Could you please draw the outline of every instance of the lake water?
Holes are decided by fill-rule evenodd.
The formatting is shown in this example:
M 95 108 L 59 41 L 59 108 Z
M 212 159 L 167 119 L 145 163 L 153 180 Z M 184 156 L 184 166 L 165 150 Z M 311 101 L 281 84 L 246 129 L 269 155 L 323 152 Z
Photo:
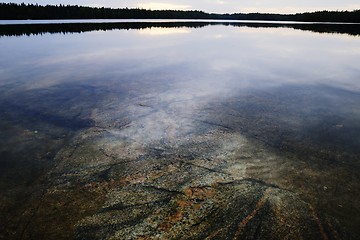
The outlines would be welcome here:
M 360 39 L 359 25 L 274 23 L 250 22 L 132 22 L 116 23 L 79 23 L 15 25 L 0 25 L 0 212 L 1 218 L 0 239 L 136 239 L 141 237 L 205 239 L 228 238 L 251 239 L 256 238 L 355 239 L 359 237 L 360 211 Z M 226 206 L 244 206 L 240 212 L 231 208 Z

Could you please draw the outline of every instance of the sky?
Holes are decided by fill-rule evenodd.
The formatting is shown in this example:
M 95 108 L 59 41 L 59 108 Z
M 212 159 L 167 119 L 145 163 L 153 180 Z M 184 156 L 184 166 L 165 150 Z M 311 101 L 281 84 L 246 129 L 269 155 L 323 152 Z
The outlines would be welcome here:
M 351 10 L 360 9 L 360 0 L 195 0 L 197 1 L 191 0 L 101 0 L 103 1 L 95 0 L 40 0 L 30 1 L 22 0 L 18 1 L 14 0 L 12 1 L 5 1 L 3 2 L 26 3 L 37 3 L 41 5 L 57 5 L 61 4 L 68 5 L 79 5 L 95 7 L 127 8 L 140 8 L 156 10 L 161 9 L 190 10 L 199 10 L 211 13 L 239 13 L 256 12 L 279 13 L 291 13 L 308 12 L 326 10 Z

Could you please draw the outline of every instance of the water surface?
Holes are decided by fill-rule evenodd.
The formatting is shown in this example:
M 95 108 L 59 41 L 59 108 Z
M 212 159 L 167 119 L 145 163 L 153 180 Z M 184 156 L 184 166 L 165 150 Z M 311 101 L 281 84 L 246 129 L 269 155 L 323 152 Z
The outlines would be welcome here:
M 191 199 L 195 193 L 188 196 L 187 188 L 210 186 L 249 179 L 257 186 L 258 182 L 293 194 L 309 207 L 320 235 L 306 235 L 306 230 L 295 233 L 306 238 L 356 238 L 359 233 L 357 227 L 360 222 L 360 185 L 358 172 L 360 165 L 360 65 L 360 38 L 354 27 L 332 25 L 199 22 L 124 22 L 120 23 L 82 23 L 26 26 L 22 25 L 1 26 L 0 48 L 0 141 L 1 187 L 0 210 L 7 222 L 0 227 L 1 239 L 43 237 L 49 239 L 98 237 L 123 239 L 129 226 L 122 223 L 109 227 L 101 214 L 119 211 L 118 199 L 127 199 L 129 192 L 142 192 L 131 199 L 155 198 L 152 193 L 141 190 L 145 186 L 176 192 L 182 192 Z M 159 235 L 164 239 L 174 237 L 180 231 L 172 220 L 157 228 L 160 232 L 145 231 L 143 225 L 154 220 L 151 213 L 146 220 L 136 218 L 130 230 L 135 237 L 160 234 L 163 229 L 175 235 Z M 226 234 L 239 238 L 243 229 L 241 223 L 234 232 L 222 233 L 221 229 L 210 234 Z M 213 195 L 201 196 L 205 209 Z M 286 194 L 276 192 L 278 198 L 290 201 Z M 273 200 L 265 190 L 263 196 L 271 205 Z M 180 209 L 191 215 L 185 205 Z M 274 233 L 274 229 L 256 233 Z M 256 224 L 250 222 L 250 226 L 257 230 Z M 171 208 L 166 204 L 159 209 Z

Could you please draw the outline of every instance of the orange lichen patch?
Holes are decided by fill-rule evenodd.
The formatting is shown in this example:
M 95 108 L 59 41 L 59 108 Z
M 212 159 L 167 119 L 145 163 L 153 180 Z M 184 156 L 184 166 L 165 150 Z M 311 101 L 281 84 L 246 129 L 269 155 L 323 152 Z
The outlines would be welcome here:
M 211 197 L 214 195 L 214 191 L 212 188 L 206 187 L 188 187 L 190 188 L 186 188 L 184 191 L 185 196 L 190 197 L 188 198 L 204 199 Z
M 183 208 L 188 207 L 193 203 L 189 202 L 191 201 L 185 200 L 179 199 L 181 200 L 177 200 L 176 203 L 179 207 L 181 209 L 185 209 Z
M 190 188 L 188 188 L 184 190 L 184 194 L 188 197 L 192 197 L 193 193 L 192 189 Z
M 214 196 L 214 190 L 209 187 L 189 187 L 184 190 L 184 195 L 181 196 L 174 201 L 174 211 L 167 215 L 162 223 L 158 225 L 158 229 L 162 231 L 168 231 L 178 222 L 184 220 L 184 216 L 190 216 L 195 217 L 201 209 L 202 203 L 196 200 L 203 200 L 210 197 Z M 155 215 L 161 215 L 161 211 L 157 211 Z
M 177 222 L 183 219 L 184 213 L 188 209 L 190 208 L 192 202 L 185 200 L 180 199 L 175 202 L 178 207 L 176 212 L 175 212 L 167 217 L 166 216 L 166 220 L 163 223 L 159 225 L 159 230 L 166 231 L 167 231 Z
M 203 188 L 187 188 L 184 192 L 185 196 L 183 196 L 175 201 L 176 211 L 169 215 L 165 218 L 164 222 L 159 225 L 159 230 L 166 231 L 170 230 L 172 226 L 176 224 L 178 222 L 183 220 L 185 215 L 186 216 L 196 216 L 196 214 L 201 208 L 202 204 L 196 201 L 196 199 L 200 198 L 204 198 L 213 195 L 213 194 L 212 190 Z
M 190 214 L 193 214 L 195 211 L 200 209 L 201 208 L 201 204 L 195 202 L 191 200 L 177 200 L 176 203 L 180 212 L 186 212 Z
M 265 203 L 268 196 L 271 191 L 271 189 L 267 189 L 264 193 L 260 200 L 257 203 L 254 210 L 242 220 L 238 226 L 238 228 L 233 238 L 234 240 L 238 238 L 243 230 L 244 228 L 248 223 L 257 213 L 263 206 Z
M 194 204 L 193 206 L 194 210 L 198 211 L 199 210 L 200 210 L 202 205 L 200 204 Z
M 183 214 L 182 211 L 178 211 L 173 215 L 172 215 L 170 219 L 172 223 L 173 221 L 174 223 L 177 222 L 183 218 Z
M 158 226 L 158 229 L 162 231 L 166 231 L 170 230 L 173 225 L 177 222 L 179 221 L 183 218 L 183 214 L 181 210 L 177 211 L 173 214 L 167 217 L 165 221 Z

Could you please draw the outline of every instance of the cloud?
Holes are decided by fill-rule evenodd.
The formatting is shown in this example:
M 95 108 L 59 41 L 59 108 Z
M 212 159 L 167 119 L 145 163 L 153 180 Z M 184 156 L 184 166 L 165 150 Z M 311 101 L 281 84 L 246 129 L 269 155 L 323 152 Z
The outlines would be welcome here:
M 169 3 L 165 3 L 152 2 L 148 3 L 138 3 L 137 6 L 139 8 L 155 10 L 186 10 L 191 9 L 191 6 L 189 5 L 175 4 Z
M 252 12 L 292 13 L 310 11 L 333 10 L 349 10 L 360 9 L 360 5 L 359 0 L 315 0 L 274 0 L 270 1 L 260 0 L 195 0 L 143 0 L 105 0 L 101 1 L 89 0 L 38 0 L 34 1 L 28 0 L 6 0 L 2 2 L 14 2 L 19 3 L 23 2 L 28 3 L 37 3 L 42 5 L 51 4 L 63 4 L 80 5 L 102 7 L 123 8 L 127 7 L 129 8 L 160 9 L 191 10 L 201 10 L 206 12 L 225 13 Z

